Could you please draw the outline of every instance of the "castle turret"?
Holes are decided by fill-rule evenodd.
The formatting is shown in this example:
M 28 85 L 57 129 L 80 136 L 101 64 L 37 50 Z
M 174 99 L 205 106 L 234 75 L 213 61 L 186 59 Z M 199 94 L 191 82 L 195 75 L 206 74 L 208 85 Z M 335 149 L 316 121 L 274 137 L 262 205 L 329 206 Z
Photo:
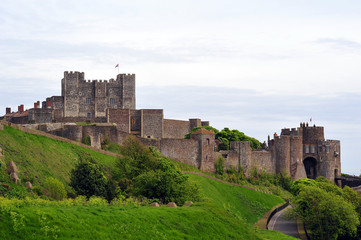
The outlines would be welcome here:
M 215 167 L 214 165 L 215 161 L 214 157 L 215 139 L 215 133 L 211 130 L 207 130 L 203 128 L 202 128 L 191 134 L 191 139 L 193 139 L 198 140 L 199 146 L 199 151 L 198 158 L 197 160 L 199 164 L 198 168 L 202 170 L 203 171 L 209 172 L 213 172 L 215 171 Z

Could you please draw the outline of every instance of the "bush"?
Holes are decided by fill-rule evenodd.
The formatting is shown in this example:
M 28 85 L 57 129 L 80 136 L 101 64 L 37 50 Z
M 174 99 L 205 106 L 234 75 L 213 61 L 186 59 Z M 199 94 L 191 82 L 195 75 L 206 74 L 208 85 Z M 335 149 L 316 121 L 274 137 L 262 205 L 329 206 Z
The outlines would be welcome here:
M 173 201 L 180 205 L 184 204 L 185 201 L 190 200 L 195 201 L 199 199 L 199 192 L 197 186 L 189 182 L 188 177 L 181 172 L 168 158 L 162 156 L 154 147 L 149 149 L 144 146 L 134 137 L 128 137 L 121 149 L 121 153 L 123 157 L 119 159 L 116 165 L 118 170 L 114 173 L 114 179 L 118 180 L 119 188 L 129 196 L 144 197 L 152 199 L 158 199 L 163 202 L 166 203 Z
M 57 200 L 61 200 L 65 198 L 66 198 L 66 194 L 67 194 L 63 183 L 56 179 L 52 177 L 47 177 L 49 178 L 45 179 L 44 186 L 48 193 L 50 197 L 51 197 Z
M 290 177 L 288 173 L 285 170 L 280 173 L 276 175 L 276 185 L 278 185 L 282 187 L 284 189 L 288 191 L 291 191 L 293 184 L 292 178 Z
M 70 186 L 73 188 L 78 195 L 83 195 L 89 198 L 94 195 L 97 196 L 107 197 L 107 179 L 103 172 L 97 164 L 90 162 L 79 162 L 76 166 L 71 172 Z
M 185 135 L 185 139 L 190 139 L 190 135 L 200 129 L 203 128 L 207 130 L 211 130 L 214 131 L 215 135 L 216 134 L 220 131 L 218 130 L 217 129 L 210 126 L 199 126 L 201 127 L 196 127 L 191 130 L 191 132 Z
M 43 196 L 44 194 L 42 187 L 38 185 L 34 186 L 33 185 L 32 191 L 39 196 Z
M 88 136 L 83 138 L 82 137 L 82 142 L 83 144 L 91 146 L 91 140 L 90 136 Z
M 220 155 L 216 161 L 215 166 L 217 176 L 218 175 L 222 175 L 224 174 L 225 164 L 225 159 L 221 156 Z

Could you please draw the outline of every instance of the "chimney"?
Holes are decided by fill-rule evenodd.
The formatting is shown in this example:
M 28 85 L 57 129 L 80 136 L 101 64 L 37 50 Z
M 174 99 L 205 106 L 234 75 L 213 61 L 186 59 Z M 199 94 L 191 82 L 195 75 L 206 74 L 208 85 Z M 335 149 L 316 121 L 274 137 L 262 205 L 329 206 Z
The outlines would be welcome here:
M 37 105 L 39 109 L 40 106 L 40 101 L 37 101 Z
M 34 105 L 34 109 L 38 108 L 37 102 L 35 102 Z
M 6 109 L 6 114 L 10 114 L 11 113 L 11 109 L 12 108 L 8 107 Z
M 19 107 L 18 105 L 18 112 L 21 112 L 19 113 L 24 112 L 24 105 L 20 105 Z

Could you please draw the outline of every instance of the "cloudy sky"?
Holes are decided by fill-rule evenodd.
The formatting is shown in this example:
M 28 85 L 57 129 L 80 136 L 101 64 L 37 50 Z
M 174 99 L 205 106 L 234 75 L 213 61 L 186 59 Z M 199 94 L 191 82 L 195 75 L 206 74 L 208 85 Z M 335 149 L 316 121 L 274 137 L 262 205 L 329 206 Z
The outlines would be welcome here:
M 361 149 L 360 145 L 361 127 L 361 17 L 361 2 L 357 0 L 340 1 L 336 0 L 290 0 L 217 1 L 209 0 L 187 1 L 138 1 L 106 0 L 100 1 L 68 0 L 2 0 L 0 6 L 0 115 L 4 115 L 6 106 L 16 108 L 20 103 L 30 108 L 36 100 L 44 100 L 47 96 L 60 95 L 60 82 L 64 71 L 84 71 L 86 79 L 114 79 L 119 70 L 113 67 L 119 63 L 121 73 L 137 73 L 137 108 L 164 108 L 166 118 L 185 119 L 197 117 L 210 121 L 212 126 L 220 129 L 227 127 L 239 130 L 262 141 L 275 132 L 279 133 L 283 127 L 296 127 L 312 118 L 314 124 L 325 126 L 325 138 L 341 140 L 342 172 L 360 175 L 361 171 Z

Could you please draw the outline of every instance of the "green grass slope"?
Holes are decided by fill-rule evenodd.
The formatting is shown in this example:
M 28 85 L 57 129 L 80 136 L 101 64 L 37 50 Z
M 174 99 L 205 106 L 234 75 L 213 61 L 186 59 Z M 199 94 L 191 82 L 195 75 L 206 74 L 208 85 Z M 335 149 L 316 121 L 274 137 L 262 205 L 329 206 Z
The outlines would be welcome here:
M 261 216 L 275 205 L 283 201 L 277 196 L 229 185 L 200 176 L 188 174 L 192 181 L 197 182 L 204 196 L 204 201 L 196 203 L 190 207 L 170 208 L 163 206 L 156 208 L 145 206 L 134 206 L 134 204 L 112 206 L 105 204 L 91 204 L 68 202 L 60 202 L 28 199 L 22 200 L 0 198 L 0 239 L 248 239 L 295 239 L 277 232 L 255 229 L 253 225 Z M 95 159 L 106 168 L 112 168 L 115 161 L 115 157 L 98 153 L 85 148 L 40 136 L 24 133 L 6 126 L 0 133 L 0 145 L 3 149 L 7 161 L 12 160 L 18 165 L 21 178 L 41 182 L 47 177 L 51 176 L 57 178 L 65 183 L 69 182 L 69 173 L 79 158 L 90 156 Z M 8 177 L 3 168 L 1 172 L 1 182 Z
M 3 150 L 6 161 L 13 160 L 19 169 L 19 176 L 24 182 L 29 181 L 36 185 L 40 182 L 44 182 L 44 178 L 51 176 L 58 179 L 67 185 L 69 181 L 71 168 L 73 169 L 79 158 L 91 157 L 95 159 L 106 168 L 111 168 L 115 161 L 115 157 L 102 154 L 89 149 L 68 143 L 55 140 L 42 136 L 25 133 L 19 130 L 10 127 L 4 126 L 4 130 L 0 132 L 0 146 Z

